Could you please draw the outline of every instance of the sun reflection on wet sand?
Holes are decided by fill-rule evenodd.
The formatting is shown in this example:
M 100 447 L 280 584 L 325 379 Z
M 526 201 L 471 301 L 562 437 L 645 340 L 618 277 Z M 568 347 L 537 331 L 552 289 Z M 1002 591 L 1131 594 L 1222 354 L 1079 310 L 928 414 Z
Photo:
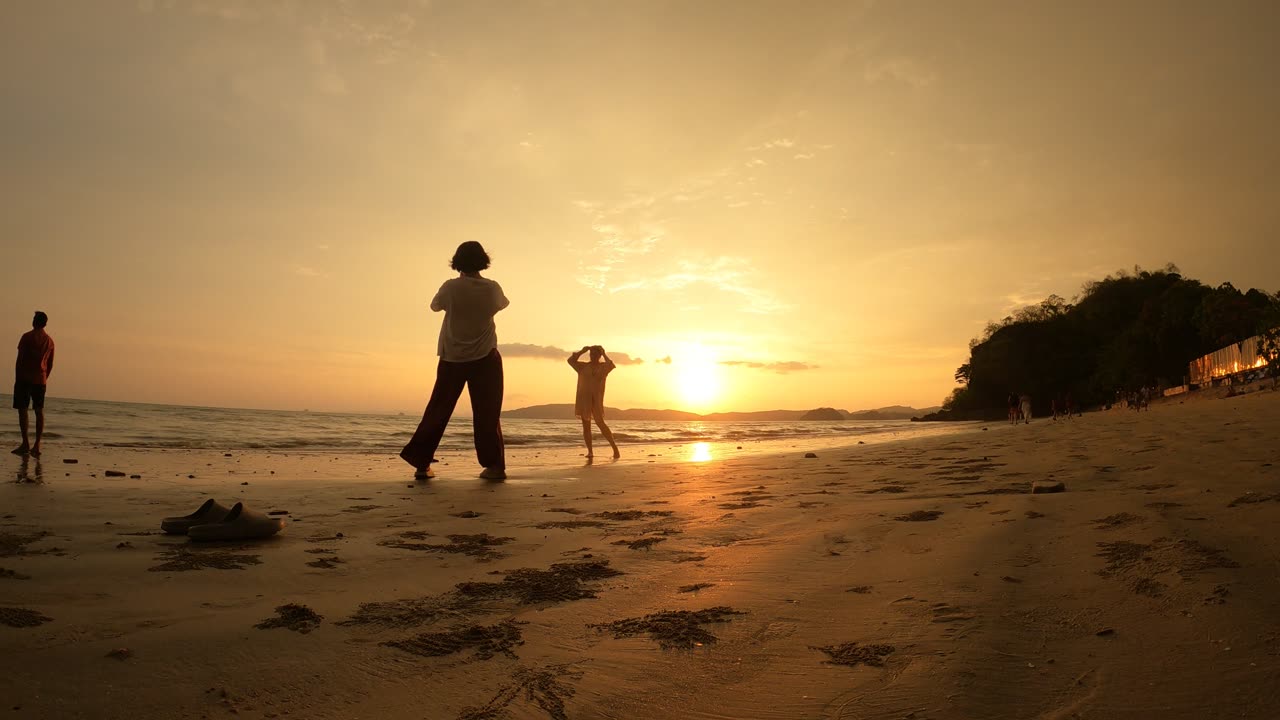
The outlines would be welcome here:
M 706 462 L 712 460 L 711 447 L 709 443 L 703 442 L 698 442 L 691 445 L 691 453 L 689 459 L 690 462 Z

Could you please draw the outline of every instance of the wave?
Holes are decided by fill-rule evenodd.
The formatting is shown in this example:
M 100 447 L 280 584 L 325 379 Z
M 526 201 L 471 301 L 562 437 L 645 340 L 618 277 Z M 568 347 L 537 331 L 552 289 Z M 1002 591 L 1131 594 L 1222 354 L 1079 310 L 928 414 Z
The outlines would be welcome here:
M 107 402 L 61 401 L 54 432 L 46 433 L 46 437 L 69 445 L 96 445 L 115 448 L 202 449 L 277 451 L 329 451 L 395 453 L 414 432 L 417 419 L 401 416 L 361 415 L 171 407 L 155 405 L 123 405 Z M 626 444 L 742 443 L 785 440 L 789 438 L 856 437 L 907 429 L 910 423 L 881 421 L 833 423 L 749 421 L 618 421 L 610 423 L 618 442 Z M 514 448 L 565 447 L 582 445 L 581 424 L 575 420 L 537 420 L 503 419 L 506 444 Z M 460 450 L 472 448 L 471 422 L 466 418 L 457 418 L 447 429 L 441 447 Z M 13 430 L 0 429 L 0 436 L 13 437 Z

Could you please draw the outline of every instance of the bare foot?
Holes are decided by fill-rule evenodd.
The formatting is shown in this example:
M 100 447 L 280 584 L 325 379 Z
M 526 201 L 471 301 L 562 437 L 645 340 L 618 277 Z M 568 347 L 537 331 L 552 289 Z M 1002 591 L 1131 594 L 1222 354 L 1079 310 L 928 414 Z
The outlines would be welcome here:
M 615 447 L 613 451 L 613 459 L 616 459 L 615 460 L 620 458 L 620 451 Z
M 12 450 L 12 454 L 19 455 L 29 455 L 30 451 L 27 445 L 23 445 L 19 447 Z
M 41 454 L 40 446 L 38 444 L 31 447 L 30 454 L 34 457 L 40 458 Z
M 429 467 L 416 469 L 414 476 L 415 480 L 427 480 L 435 477 L 434 471 Z

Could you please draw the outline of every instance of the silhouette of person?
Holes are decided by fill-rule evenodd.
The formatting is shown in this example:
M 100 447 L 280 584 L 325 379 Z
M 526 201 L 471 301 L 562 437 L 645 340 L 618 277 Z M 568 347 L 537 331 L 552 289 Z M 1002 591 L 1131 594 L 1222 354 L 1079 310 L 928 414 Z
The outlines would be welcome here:
M 1032 416 L 1032 400 L 1030 395 L 1024 392 L 1019 398 L 1022 419 L 1025 424 L 1029 424 Z
M 479 242 L 468 241 L 457 248 L 450 265 L 460 275 L 445 282 L 431 302 L 432 311 L 445 313 L 438 341 L 439 360 L 434 388 L 417 430 L 399 456 L 414 467 L 417 480 L 435 477 L 430 465 L 464 386 L 468 389 L 473 411 L 473 432 L 477 458 L 483 469 L 479 477 L 492 480 L 506 479 L 504 446 L 500 423 L 503 394 L 503 366 L 497 343 L 494 315 L 508 306 L 509 302 L 498 283 L 479 274 L 490 266 L 490 258 Z
M 38 458 L 41 454 L 41 444 L 44 428 L 44 410 L 47 382 L 54 365 L 54 341 L 45 330 L 48 320 L 46 313 L 37 310 L 33 317 L 31 330 L 22 335 L 18 344 L 13 395 L 13 406 L 18 412 L 22 444 L 11 452 L 24 456 L 29 454 Z M 29 443 L 29 427 L 28 406 L 34 410 L 36 420 L 35 443 Z
M 610 429 L 604 421 L 604 396 L 607 377 L 617 366 L 609 359 L 603 347 L 597 345 L 584 347 L 570 356 L 567 363 L 577 372 L 577 384 L 575 404 L 575 415 L 581 419 L 588 460 L 593 459 L 591 424 L 593 419 L 612 448 L 614 459 L 620 458 L 620 452 Z M 589 352 L 590 359 L 586 362 L 581 361 L 581 355 Z

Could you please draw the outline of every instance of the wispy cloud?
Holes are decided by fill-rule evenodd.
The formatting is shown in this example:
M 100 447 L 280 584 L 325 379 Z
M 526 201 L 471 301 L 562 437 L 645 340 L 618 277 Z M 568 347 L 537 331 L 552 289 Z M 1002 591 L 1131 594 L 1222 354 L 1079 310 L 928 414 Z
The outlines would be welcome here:
M 719 361 L 721 365 L 771 371 L 780 374 L 817 369 L 818 366 L 799 361 L 760 362 L 756 361 L 732 360 Z
M 557 347 L 522 343 L 498 344 L 498 351 L 504 356 L 510 358 L 525 358 L 564 361 L 571 355 L 571 351 Z M 610 358 L 618 366 L 643 364 L 643 360 L 621 352 L 607 351 Z
M 782 310 L 786 307 L 773 293 L 758 287 L 752 281 L 757 272 L 746 258 L 723 256 L 709 262 L 679 261 L 676 271 L 654 277 L 636 280 L 611 288 L 611 293 L 645 289 L 678 290 L 695 285 L 707 285 L 724 292 L 740 296 L 745 300 L 744 311 L 762 314 L 771 314 Z
M 866 65 L 863 74 L 865 80 L 874 83 L 884 81 L 893 81 L 907 84 L 917 88 L 929 87 L 937 81 L 938 75 L 936 71 L 921 61 L 908 57 L 895 57 L 875 61 Z
M 753 152 L 777 148 L 788 149 L 795 147 L 796 143 L 792 138 L 778 138 L 753 146 L 748 147 L 747 150 Z

